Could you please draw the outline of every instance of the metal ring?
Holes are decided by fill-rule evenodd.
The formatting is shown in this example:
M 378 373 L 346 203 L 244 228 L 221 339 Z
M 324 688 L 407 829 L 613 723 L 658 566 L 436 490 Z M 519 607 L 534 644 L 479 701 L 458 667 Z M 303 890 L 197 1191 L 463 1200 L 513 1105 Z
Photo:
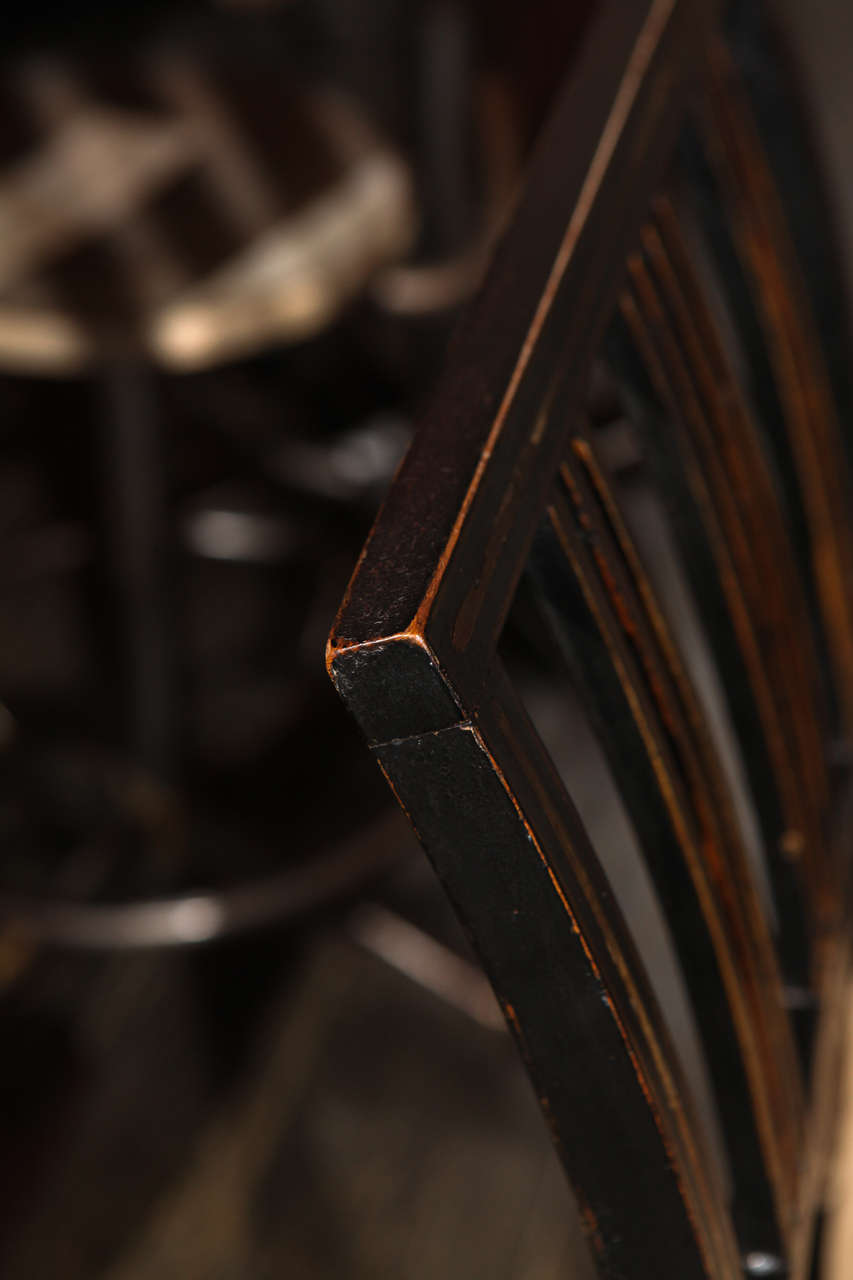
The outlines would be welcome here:
M 285 921 L 343 895 L 354 886 L 391 866 L 412 843 L 404 820 L 396 810 L 390 810 L 364 830 L 302 866 L 221 892 L 200 892 L 121 903 L 85 903 L 0 893 L 0 919 L 5 929 L 22 942 L 88 949 L 138 949 L 195 945 Z

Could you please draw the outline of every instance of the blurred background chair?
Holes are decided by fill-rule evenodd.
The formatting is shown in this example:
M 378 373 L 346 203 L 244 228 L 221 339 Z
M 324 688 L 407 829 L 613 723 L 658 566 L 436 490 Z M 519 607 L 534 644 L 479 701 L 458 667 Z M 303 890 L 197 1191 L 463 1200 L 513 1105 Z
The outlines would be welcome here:
M 329 782 L 327 699 L 314 662 L 342 565 L 406 442 L 412 400 L 429 372 L 454 308 L 474 286 L 519 162 L 517 124 L 499 84 L 474 85 L 467 15 L 455 6 L 426 6 L 416 21 L 377 12 L 358 35 L 347 12 L 274 14 L 259 22 L 205 5 L 169 13 L 143 7 L 116 18 L 82 11 L 72 37 L 35 28 L 36 43 L 7 65 L 0 207 L 0 360 L 5 368 L 9 613 L 3 684 L 8 767 L 17 773 L 4 817 L 9 847 L 2 905 L 20 934 L 70 943 L 114 945 L 196 940 L 289 914 L 351 883 L 390 857 L 368 774 Z M 436 58 L 441 61 L 446 121 L 428 121 Z M 364 102 L 347 83 L 368 55 L 376 89 Z M 405 37 L 417 84 L 402 95 L 396 47 Z M 278 815 L 283 770 L 293 778 L 286 837 Z

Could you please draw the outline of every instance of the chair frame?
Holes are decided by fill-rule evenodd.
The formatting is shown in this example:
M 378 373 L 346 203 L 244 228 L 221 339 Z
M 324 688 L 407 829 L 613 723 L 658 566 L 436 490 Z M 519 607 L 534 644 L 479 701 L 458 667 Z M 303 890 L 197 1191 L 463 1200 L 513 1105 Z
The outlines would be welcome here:
M 365 547 L 329 641 L 328 668 L 477 947 L 521 1050 L 573 1187 L 602 1277 L 730 1277 L 742 1273 L 806 1276 L 825 1175 L 840 1051 L 840 1007 L 848 972 L 844 838 L 824 829 L 850 808 L 824 760 L 822 726 L 807 697 L 815 667 L 802 600 L 782 589 L 769 605 L 756 600 L 768 562 L 790 551 L 747 410 L 729 398 L 690 420 L 686 394 L 673 394 L 671 361 L 657 388 L 690 452 L 682 462 L 724 521 L 719 538 L 747 619 L 736 640 L 741 648 L 756 607 L 772 611 L 769 671 L 808 674 L 790 700 L 768 687 L 762 734 L 777 746 L 769 771 L 804 769 L 821 802 L 796 778 L 779 829 L 806 832 L 802 869 L 775 848 L 774 888 L 791 902 L 806 901 L 800 961 L 777 954 L 756 898 L 699 707 L 583 430 L 587 378 L 615 312 L 638 339 L 652 334 L 654 252 L 661 243 L 676 255 L 666 202 L 659 201 L 697 80 L 714 74 L 718 6 L 696 0 L 606 0 L 597 14 L 534 155 L 522 197 L 480 294 L 460 327 L 435 398 Z M 540 585 L 543 608 L 592 698 L 592 717 L 622 725 L 604 741 L 636 827 L 664 832 L 652 866 L 652 834 L 642 841 L 677 946 L 716 994 L 698 1016 L 727 1137 L 735 1187 L 732 1213 L 712 1180 L 706 1146 L 674 1048 L 640 956 L 574 806 L 498 655 L 498 643 L 524 569 Z M 845 658 L 852 614 L 842 587 L 849 546 L 836 496 L 826 520 L 819 506 L 840 447 L 833 436 L 806 475 L 806 507 L 824 526 L 831 550 L 819 565 L 818 594 L 838 680 L 841 723 L 849 723 Z M 802 1071 L 790 1007 L 791 981 L 807 987 L 819 1012 L 814 1052 Z M 724 354 L 699 311 L 694 339 L 707 356 L 708 400 L 727 377 Z M 732 473 L 758 494 L 753 523 L 727 491 Z M 765 666 L 761 647 L 745 678 L 753 692 Z M 804 322 L 785 331 L 789 351 L 804 337 Z M 715 449 L 727 448 L 724 473 L 714 476 Z

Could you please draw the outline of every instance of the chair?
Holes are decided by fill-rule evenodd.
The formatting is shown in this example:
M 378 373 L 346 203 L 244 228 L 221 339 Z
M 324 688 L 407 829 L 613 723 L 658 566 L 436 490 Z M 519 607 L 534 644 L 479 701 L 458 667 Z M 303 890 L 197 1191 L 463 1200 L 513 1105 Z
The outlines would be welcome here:
M 328 570 L 335 553 L 319 515 L 353 498 L 335 489 L 335 462 L 319 427 L 302 442 L 280 424 L 296 417 L 233 362 L 273 347 L 295 346 L 323 334 L 384 267 L 401 272 L 415 217 L 410 167 L 377 135 L 352 97 L 302 87 L 271 50 L 260 57 L 251 32 L 212 13 L 199 15 L 192 42 L 175 14 L 167 27 L 127 14 L 136 36 L 97 38 L 85 22 L 73 43 L 40 31 L 38 48 L 7 61 L 0 82 L 4 124 L 0 152 L 0 379 L 5 407 L 4 468 L 22 453 L 38 495 L 21 522 L 33 544 L 53 542 L 60 572 L 28 555 L 9 499 L 11 542 L 4 571 L 3 798 L 13 813 L 0 890 L 0 933 L 12 929 L 25 966 L 33 942 L 100 948 L 183 944 L 285 918 L 357 882 L 364 867 L 393 855 L 386 838 L 359 840 L 350 822 L 344 839 L 287 834 L 296 855 L 282 864 L 282 832 L 276 826 L 274 860 L 264 865 L 262 754 L 286 749 L 305 712 L 284 688 L 311 610 L 310 558 Z M 216 621 L 197 622 L 199 604 L 227 616 L 222 594 L 299 563 L 308 600 L 277 592 L 294 648 L 267 675 L 256 638 L 216 673 Z M 62 579 L 64 613 L 51 602 L 33 641 L 20 596 L 45 599 L 52 574 Z M 253 696 L 276 730 L 249 745 L 238 724 Z M 232 785 L 240 816 L 230 854 L 224 806 L 205 832 L 205 817 Z M 60 638 L 33 678 L 25 661 L 52 624 Z M 250 770 L 255 798 L 239 775 L 245 751 L 258 752 Z M 101 841 L 100 871 L 84 870 Z M 246 875 L 247 848 L 259 853 L 255 871 Z M 14 417 L 21 400 L 27 401 L 23 432 Z M 30 559 L 34 586 L 20 589 Z M 310 723 L 317 724 L 317 696 L 310 698 Z M 341 432 L 341 453 L 354 443 Z
M 844 308 L 832 234 L 804 124 L 786 84 L 785 58 L 757 0 L 722 7 L 703 0 L 603 0 L 539 141 L 519 203 L 480 294 L 458 330 L 442 381 L 363 551 L 329 641 L 328 669 L 474 941 L 519 1044 L 580 1207 L 602 1277 L 810 1275 L 833 1133 L 848 965 L 848 738 L 853 711 L 853 545 L 847 491 L 849 396 Z M 640 850 L 692 1009 L 713 1101 L 708 1116 L 614 880 L 623 853 L 594 846 L 555 756 L 527 710 L 518 652 L 569 677 L 596 734 Z M 643 555 L 643 523 L 630 515 L 631 476 L 649 476 L 711 674 L 705 671 L 658 556 Z

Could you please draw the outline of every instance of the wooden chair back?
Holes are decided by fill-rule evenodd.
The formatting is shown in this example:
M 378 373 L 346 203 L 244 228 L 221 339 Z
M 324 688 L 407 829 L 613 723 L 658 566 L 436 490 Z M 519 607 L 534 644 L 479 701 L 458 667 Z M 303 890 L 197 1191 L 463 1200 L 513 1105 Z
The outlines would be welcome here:
M 785 83 L 784 64 L 756 0 L 721 8 L 708 0 L 603 0 L 539 141 L 518 206 L 479 296 L 460 326 L 441 384 L 365 547 L 329 642 L 329 669 L 474 940 L 520 1046 L 577 1197 L 602 1277 L 808 1275 L 831 1143 L 847 964 L 846 740 L 853 717 L 853 540 L 842 424 L 850 408 L 841 284 L 806 131 Z M 695 1018 L 722 1138 L 726 1175 L 717 1177 L 709 1136 L 643 955 L 554 758 L 533 723 L 505 658 L 507 620 L 523 594 L 534 644 L 566 668 L 600 742 L 648 871 Z M 605 442 L 625 422 L 656 485 L 716 677 L 731 738 L 716 733 L 692 655 L 631 532 Z M 739 759 L 768 889 L 751 854 L 727 753 Z

